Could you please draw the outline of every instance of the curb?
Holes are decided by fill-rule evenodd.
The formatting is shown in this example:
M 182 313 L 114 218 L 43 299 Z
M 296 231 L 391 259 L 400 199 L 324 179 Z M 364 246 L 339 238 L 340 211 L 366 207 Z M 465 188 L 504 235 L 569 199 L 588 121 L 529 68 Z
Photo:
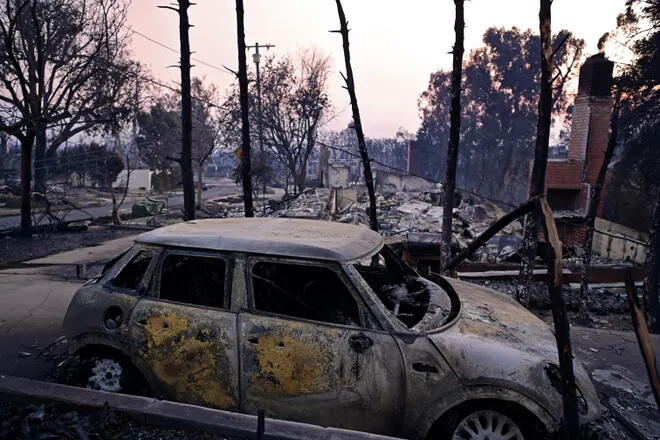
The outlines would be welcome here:
M 4 375 L 0 375 L 0 396 L 5 400 L 11 400 L 33 403 L 37 401 L 57 403 L 85 409 L 100 409 L 107 403 L 111 409 L 140 423 L 166 428 L 202 431 L 222 435 L 247 439 L 256 439 L 258 422 L 256 416 L 213 409 L 192 405 L 138 396 L 118 394 Z M 373 434 L 275 419 L 266 419 L 263 440 L 396 440 L 395 438 Z

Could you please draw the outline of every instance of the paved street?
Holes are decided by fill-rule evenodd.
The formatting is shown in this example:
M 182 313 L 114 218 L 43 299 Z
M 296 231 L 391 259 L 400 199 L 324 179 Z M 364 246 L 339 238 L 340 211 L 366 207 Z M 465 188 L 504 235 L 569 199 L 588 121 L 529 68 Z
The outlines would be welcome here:
M 242 189 L 229 179 L 207 179 L 210 188 L 202 193 L 205 200 L 240 192 Z M 68 213 L 66 217 L 66 221 L 82 221 L 94 218 L 111 216 L 112 210 L 112 205 L 104 205 L 106 206 L 85 208 L 84 211 L 77 210 L 73 210 Z M 19 227 L 20 221 L 20 215 L 0 217 L 0 231 Z M 154 197 L 160 200 L 167 200 L 167 206 L 171 209 L 183 206 L 183 195 L 177 195 L 166 197 L 160 197 L 156 195 Z M 122 204 L 120 209 L 130 211 L 133 201 Z

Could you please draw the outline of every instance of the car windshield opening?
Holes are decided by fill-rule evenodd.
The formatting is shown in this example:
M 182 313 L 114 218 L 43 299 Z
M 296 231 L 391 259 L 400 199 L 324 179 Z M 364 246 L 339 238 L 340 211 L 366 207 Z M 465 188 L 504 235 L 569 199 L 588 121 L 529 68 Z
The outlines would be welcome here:
M 355 265 L 356 269 L 389 311 L 408 327 L 412 328 L 423 319 L 428 310 L 430 296 L 427 284 L 423 282 L 413 269 L 408 266 L 388 247 L 384 246 L 379 253 Z

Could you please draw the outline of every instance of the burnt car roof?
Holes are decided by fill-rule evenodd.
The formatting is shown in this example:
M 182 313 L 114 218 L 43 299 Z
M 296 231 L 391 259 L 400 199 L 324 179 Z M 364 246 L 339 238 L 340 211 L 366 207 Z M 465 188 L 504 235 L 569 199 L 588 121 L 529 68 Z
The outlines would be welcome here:
M 168 226 L 141 234 L 135 239 L 137 243 L 223 251 L 229 251 L 339 261 L 357 260 L 374 254 L 384 245 L 382 236 L 366 227 L 326 221 L 283 218 L 233 218 L 231 219 L 214 219 L 196 220 Z

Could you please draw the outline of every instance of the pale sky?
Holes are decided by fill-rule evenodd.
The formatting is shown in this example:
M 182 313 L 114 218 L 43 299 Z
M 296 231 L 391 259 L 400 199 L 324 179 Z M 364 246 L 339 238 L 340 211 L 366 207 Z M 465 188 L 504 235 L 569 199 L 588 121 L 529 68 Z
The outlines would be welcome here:
M 400 127 L 414 132 L 419 126 L 417 98 L 427 86 L 430 73 L 441 68 L 451 68 L 450 52 L 453 43 L 454 4 L 452 0 L 344 0 L 343 4 L 349 21 L 352 59 L 358 97 L 366 135 L 370 137 L 392 137 Z M 344 70 L 341 37 L 327 31 L 339 28 L 335 0 L 245 0 L 246 44 L 269 43 L 277 45 L 270 53 L 295 55 L 300 49 L 313 46 L 330 56 L 333 62 L 330 86 L 330 95 L 337 115 L 328 128 L 340 129 L 346 127 L 351 118 L 347 92 L 343 89 L 339 70 Z M 235 0 L 196 0 L 197 4 L 190 9 L 192 27 L 190 35 L 194 57 L 219 67 L 226 66 L 235 70 L 237 65 Z M 553 33 L 565 27 L 586 40 L 586 54 L 596 53 L 598 40 L 603 33 L 614 28 L 617 14 L 623 11 L 625 0 L 553 0 Z M 465 35 L 466 52 L 480 46 L 483 33 L 490 26 L 538 29 L 538 0 L 467 0 L 465 7 L 466 28 Z M 178 20 L 175 12 L 155 7 L 167 4 L 169 0 L 133 0 L 129 12 L 129 23 L 135 30 L 178 50 Z M 146 64 L 155 76 L 165 80 L 178 80 L 179 69 L 166 67 L 178 63 L 177 55 L 139 36 L 133 35 L 133 50 L 135 58 Z M 194 62 L 193 75 L 204 76 L 223 90 L 233 81 L 233 75 Z

